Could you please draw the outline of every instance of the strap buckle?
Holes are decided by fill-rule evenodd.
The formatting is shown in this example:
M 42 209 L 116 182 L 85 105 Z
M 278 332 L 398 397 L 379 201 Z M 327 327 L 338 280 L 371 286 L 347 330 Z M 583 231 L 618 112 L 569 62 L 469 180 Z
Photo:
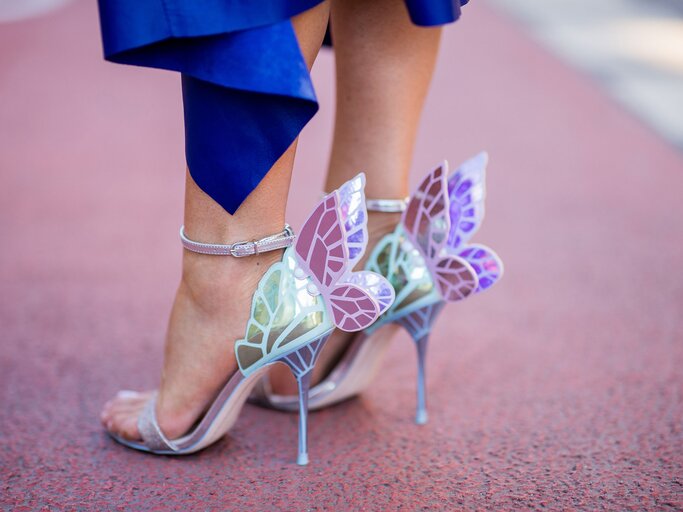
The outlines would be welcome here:
M 255 239 L 250 241 L 242 241 L 233 243 L 230 248 L 230 254 L 234 257 L 238 258 L 253 255 L 259 254 L 258 243 Z

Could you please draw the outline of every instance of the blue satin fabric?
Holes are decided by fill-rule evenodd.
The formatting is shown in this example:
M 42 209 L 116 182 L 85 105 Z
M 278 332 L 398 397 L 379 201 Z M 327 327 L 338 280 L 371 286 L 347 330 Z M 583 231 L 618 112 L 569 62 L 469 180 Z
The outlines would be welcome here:
M 456 21 L 460 17 L 461 11 L 461 6 L 465 5 L 470 0 L 405 0 L 406 5 L 412 22 L 417 25 L 422 26 L 433 26 L 440 25 Z
M 186 140 L 186 156 L 191 175 L 198 186 L 230 213 L 234 213 L 317 111 L 318 106 L 313 86 L 290 21 L 291 17 L 318 4 L 320 0 L 99 0 L 100 18 L 105 56 L 108 61 L 179 71 L 182 77 Z M 456 20 L 465 1 L 449 0 L 405 0 L 413 23 L 421 25 L 438 25 Z

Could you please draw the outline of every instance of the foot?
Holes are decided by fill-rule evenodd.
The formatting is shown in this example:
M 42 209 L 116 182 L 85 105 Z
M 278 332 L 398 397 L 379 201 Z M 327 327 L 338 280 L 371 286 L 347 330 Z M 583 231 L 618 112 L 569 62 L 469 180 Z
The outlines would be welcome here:
M 156 403 L 156 416 L 161 429 L 169 439 L 174 439 L 186 433 L 201 416 L 229 377 L 237 370 L 234 348 L 234 341 L 243 337 L 249 316 L 253 292 L 263 274 L 273 263 L 281 258 L 281 250 L 243 258 L 220 257 L 184 252 L 183 275 L 172 309 L 166 340 L 163 370 Z M 136 421 L 153 392 L 121 391 L 106 403 L 101 413 L 101 421 L 109 431 L 129 440 L 140 440 Z
M 346 332 L 336 329 L 328 339 L 313 370 L 312 377 L 312 385 L 319 383 L 332 371 L 356 334 Z M 376 244 L 387 234 L 393 231 L 400 220 L 401 213 L 368 212 L 368 243 L 366 252 L 354 269 L 359 270 L 364 268 L 365 264 Z M 272 391 L 279 395 L 293 395 L 297 393 L 297 383 L 290 370 L 282 365 L 275 365 L 268 375 Z M 392 335 L 388 331 L 386 335 Z

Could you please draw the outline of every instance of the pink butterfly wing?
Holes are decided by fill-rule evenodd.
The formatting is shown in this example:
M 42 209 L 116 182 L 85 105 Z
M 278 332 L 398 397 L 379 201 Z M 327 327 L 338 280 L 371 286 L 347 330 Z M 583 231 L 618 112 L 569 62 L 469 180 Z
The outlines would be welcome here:
M 449 302 L 461 300 L 472 294 L 478 288 L 478 280 L 476 272 L 465 259 L 450 253 L 436 261 L 433 267 L 437 283 L 444 299 Z
M 379 306 L 368 291 L 353 283 L 345 283 L 335 287 L 332 291 L 330 295 L 331 308 L 335 325 L 345 331 L 352 332 L 360 330 L 370 326 L 380 316 L 380 310 Z
M 328 290 L 341 279 L 348 267 L 348 250 L 345 244 L 343 230 L 340 219 L 336 192 L 325 197 L 306 221 L 297 239 L 294 250 L 299 257 L 299 264 L 304 271 L 311 276 L 322 291 Z
M 433 260 L 445 244 L 450 228 L 450 219 L 447 207 L 447 185 L 446 176 L 449 168 L 446 161 L 428 174 L 422 182 L 418 189 L 412 196 L 402 218 L 402 222 L 408 235 L 417 246 L 421 250 L 428 260 Z
M 295 245 L 298 266 L 313 279 L 329 306 L 335 325 L 346 331 L 357 331 L 370 326 L 393 301 L 393 289 L 382 286 L 386 280 L 370 272 L 350 273 L 352 261 L 349 255 L 349 242 L 344 224 L 350 217 L 349 212 L 344 213 L 340 207 L 340 200 L 337 192 L 333 192 L 324 198 L 304 224 Z M 360 209 L 364 218 L 357 224 L 362 226 L 361 230 L 352 230 L 356 233 L 364 230 L 364 223 L 365 208 L 362 194 L 358 205 L 350 210 Z M 362 180 L 360 190 L 352 190 L 353 194 L 362 193 Z M 361 245 L 364 249 L 364 239 Z M 372 275 L 377 279 L 371 280 Z
M 489 288 L 499 281 L 503 274 L 503 265 L 501 260 L 493 250 L 486 246 L 479 244 L 470 244 L 459 250 L 458 255 L 469 263 L 477 274 L 478 280 L 478 286 L 476 290 L 477 293 Z

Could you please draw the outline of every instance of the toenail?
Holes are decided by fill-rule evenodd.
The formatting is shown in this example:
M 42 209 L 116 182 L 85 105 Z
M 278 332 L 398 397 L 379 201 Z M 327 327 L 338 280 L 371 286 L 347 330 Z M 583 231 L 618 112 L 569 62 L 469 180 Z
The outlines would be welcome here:
M 134 391 L 128 390 L 121 390 L 117 393 L 117 397 L 124 398 L 133 398 L 138 396 L 138 393 Z

